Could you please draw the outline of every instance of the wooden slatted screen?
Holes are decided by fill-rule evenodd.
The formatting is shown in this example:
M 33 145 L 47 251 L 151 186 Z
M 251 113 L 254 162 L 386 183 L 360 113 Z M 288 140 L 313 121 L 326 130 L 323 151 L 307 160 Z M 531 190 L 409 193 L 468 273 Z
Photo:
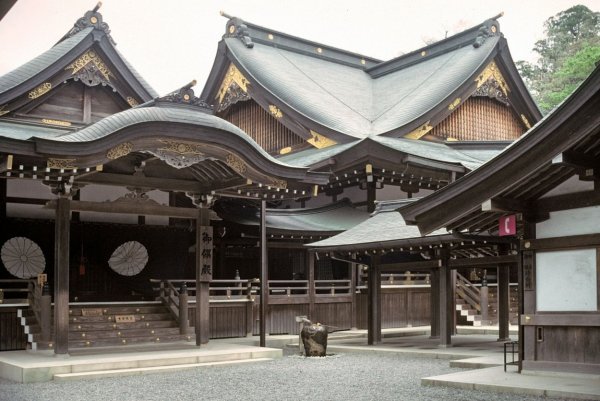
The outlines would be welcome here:
M 270 153 L 277 153 L 283 148 L 301 144 L 306 141 L 278 121 L 253 100 L 249 100 L 236 103 L 231 106 L 225 111 L 218 115 L 235 125 L 244 131 L 262 147 L 266 151 Z
M 472 97 L 468 99 L 449 116 L 432 129 L 429 134 L 443 139 L 452 138 L 463 141 L 494 140 L 512 140 L 516 139 L 524 133 L 526 129 L 521 121 L 515 116 L 510 107 L 504 105 L 492 99 L 484 97 Z

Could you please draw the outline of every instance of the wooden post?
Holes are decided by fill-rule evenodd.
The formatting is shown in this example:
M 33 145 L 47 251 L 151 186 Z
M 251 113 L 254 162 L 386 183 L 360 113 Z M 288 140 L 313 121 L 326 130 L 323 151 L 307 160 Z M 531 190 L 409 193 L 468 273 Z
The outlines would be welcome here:
M 252 295 L 252 282 L 248 280 L 246 290 L 246 297 L 247 301 L 246 306 L 246 336 L 249 337 L 253 335 L 254 321 L 254 299 Z
M 51 296 L 49 286 L 47 282 L 44 282 L 42 289 L 42 295 L 40 299 L 41 331 L 42 336 L 41 337 L 42 341 L 50 341 L 52 336 L 51 329 L 52 331 L 52 326 L 51 322 L 52 316 Z
M 441 249 L 439 253 L 441 263 L 439 271 L 439 305 L 440 319 L 439 323 L 440 339 L 439 347 L 451 347 L 451 337 L 453 321 L 453 314 L 456 313 L 450 309 L 453 307 L 452 293 L 452 279 L 451 270 L 448 264 L 448 256 L 446 250 Z
M 66 197 L 60 196 L 56 201 L 55 235 L 54 280 L 54 299 L 55 303 L 54 318 L 55 337 L 54 352 L 61 355 L 68 354 L 69 310 L 69 253 L 70 231 L 70 200 Z
M 509 279 L 510 265 L 507 265 L 497 268 L 497 277 L 498 311 L 499 336 L 498 341 L 510 341 L 509 332 Z
M 370 213 L 374 212 L 375 208 L 376 194 L 376 186 L 375 182 L 368 182 L 367 185 L 367 211 Z
M 187 287 L 185 281 L 184 281 L 181 286 L 179 294 L 179 314 L 180 334 L 185 335 L 188 331 L 189 322 L 188 315 L 188 296 Z
M 380 344 L 381 340 L 381 274 L 379 270 L 379 256 L 372 256 L 368 272 L 368 345 Z
M 315 300 L 316 296 L 315 273 L 315 252 L 308 252 L 307 266 L 308 274 L 308 278 L 309 294 L 309 310 L 308 319 L 312 321 L 316 320 L 315 313 Z
M 480 300 L 481 316 L 481 320 L 483 325 L 489 325 L 489 318 L 488 314 L 489 308 L 489 289 L 487 285 L 487 270 L 484 269 L 484 274 L 482 278 L 480 290 Z
M 440 299 L 439 294 L 440 296 L 439 276 L 440 278 L 439 270 L 433 268 L 430 272 L 430 307 L 431 311 L 430 320 L 431 329 L 430 338 L 434 339 L 439 338 L 440 334 L 439 326 L 440 320 Z
M 356 290 L 357 276 L 357 272 L 358 264 L 354 263 L 349 263 L 350 275 L 350 284 L 351 306 L 351 329 L 355 330 L 358 328 L 357 305 Z M 353 259 L 356 259 L 356 255 L 353 253 Z
M 266 332 L 267 324 L 266 324 L 268 309 L 268 269 L 266 223 L 266 201 L 261 199 L 260 228 L 260 244 L 261 250 L 260 255 L 261 271 L 260 278 L 261 292 L 260 307 L 260 347 L 266 347 Z
M 208 343 L 210 331 L 209 326 L 210 321 L 209 314 L 210 307 L 209 292 L 210 281 L 212 280 L 212 265 L 213 243 L 212 226 L 210 228 L 209 209 L 203 206 L 198 209 L 198 214 L 196 220 L 196 307 L 195 318 L 196 346 Z
M 7 193 L 7 180 L 5 179 L 0 179 L 0 219 L 3 219 L 7 217 L 7 213 L 6 215 L 7 210 L 6 206 L 7 202 L 6 203 Z

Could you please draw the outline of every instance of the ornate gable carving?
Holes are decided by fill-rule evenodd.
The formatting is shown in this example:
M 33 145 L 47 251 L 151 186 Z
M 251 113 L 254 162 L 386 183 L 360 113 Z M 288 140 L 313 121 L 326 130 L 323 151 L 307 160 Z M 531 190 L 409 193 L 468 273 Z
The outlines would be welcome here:
M 245 101 L 250 99 L 248 92 L 249 81 L 242 75 L 235 65 L 231 64 L 228 69 L 216 97 L 218 101 L 217 111 L 219 112 L 240 101 Z
M 113 74 L 95 51 L 89 50 L 64 69 L 67 70 L 72 69 L 72 75 L 75 81 L 80 81 L 88 86 L 95 86 L 99 84 L 107 85 L 110 84 L 110 78 Z

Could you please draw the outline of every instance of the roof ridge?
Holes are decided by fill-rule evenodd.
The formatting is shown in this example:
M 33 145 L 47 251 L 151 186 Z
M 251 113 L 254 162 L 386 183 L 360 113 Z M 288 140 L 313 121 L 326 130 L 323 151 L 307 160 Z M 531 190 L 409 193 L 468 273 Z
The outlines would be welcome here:
M 399 70 L 418 63 L 423 59 L 434 57 L 468 45 L 478 48 L 483 44 L 488 37 L 497 36 L 503 36 L 497 19 L 503 16 L 503 12 L 495 16 L 486 20 L 479 24 L 448 37 L 395 58 L 383 62 L 375 66 L 369 67 L 365 71 L 375 78 L 388 73 Z
M 231 16 L 223 12 L 220 13 L 228 19 L 228 20 L 223 38 L 234 37 L 239 39 L 248 47 L 252 49 L 254 42 L 291 51 L 298 52 L 320 58 L 324 58 L 331 61 L 363 69 L 376 65 L 382 62 L 381 60 L 361 54 L 334 47 L 326 44 L 302 38 L 255 24 L 247 22 L 237 17 Z

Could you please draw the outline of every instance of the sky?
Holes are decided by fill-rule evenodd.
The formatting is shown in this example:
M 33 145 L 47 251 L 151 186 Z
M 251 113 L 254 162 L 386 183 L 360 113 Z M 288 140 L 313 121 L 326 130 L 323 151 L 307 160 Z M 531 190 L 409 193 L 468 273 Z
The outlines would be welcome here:
M 494 2 L 478 0 L 435 1 L 431 0 L 370 0 L 366 1 L 348 0 L 220 0 L 104 0 L 100 12 L 110 28 L 118 49 L 154 88 L 161 95 L 172 92 L 194 79 L 198 81 L 195 93 L 200 94 L 212 66 L 218 42 L 224 33 L 227 20 L 218 13 L 222 10 L 228 14 L 271 29 L 382 60 L 387 60 L 422 47 L 431 39 L 440 39 L 476 25 L 503 11 L 504 15 L 499 21 L 501 30 L 506 38 L 514 60 L 535 60 L 535 54 L 531 51 L 535 42 L 543 37 L 543 24 L 546 19 L 576 4 L 583 4 L 594 11 L 600 11 L 600 0 L 498 0 Z M 52 47 L 85 12 L 96 5 L 96 0 L 19 0 L 0 22 L 0 42 L 2 46 L 0 61 L 0 75 L 7 73 Z

